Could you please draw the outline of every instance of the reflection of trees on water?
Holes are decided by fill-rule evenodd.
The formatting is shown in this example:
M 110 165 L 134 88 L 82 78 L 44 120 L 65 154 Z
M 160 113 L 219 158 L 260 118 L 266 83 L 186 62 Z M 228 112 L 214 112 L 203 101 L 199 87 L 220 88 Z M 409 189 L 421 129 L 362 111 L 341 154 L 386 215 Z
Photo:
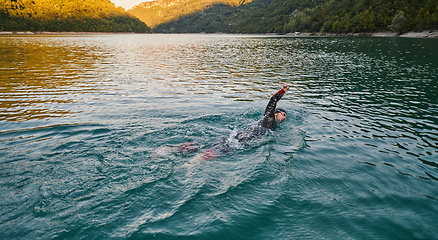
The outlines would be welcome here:
M 46 37 L 30 38 L 26 37 L 18 38 L 7 37 L 0 39 L 0 53 L 1 57 L 0 62 L 0 95 L 2 99 L 0 103 L 0 120 L 13 121 L 24 121 L 34 119 L 44 119 L 50 117 L 60 117 L 73 114 L 79 111 L 71 109 L 71 105 L 78 99 L 75 95 L 84 94 L 93 90 L 93 86 L 88 85 L 86 79 L 94 76 L 93 64 L 97 58 L 91 51 L 65 39 L 55 39 Z

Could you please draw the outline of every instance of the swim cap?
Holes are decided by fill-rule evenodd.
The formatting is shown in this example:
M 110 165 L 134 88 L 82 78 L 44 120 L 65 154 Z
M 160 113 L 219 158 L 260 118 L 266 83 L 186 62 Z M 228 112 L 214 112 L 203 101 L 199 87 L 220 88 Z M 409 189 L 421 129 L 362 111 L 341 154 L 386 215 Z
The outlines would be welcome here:
M 275 113 L 278 113 L 283 112 L 287 114 L 286 110 L 285 110 L 281 108 L 276 108 L 275 111 Z

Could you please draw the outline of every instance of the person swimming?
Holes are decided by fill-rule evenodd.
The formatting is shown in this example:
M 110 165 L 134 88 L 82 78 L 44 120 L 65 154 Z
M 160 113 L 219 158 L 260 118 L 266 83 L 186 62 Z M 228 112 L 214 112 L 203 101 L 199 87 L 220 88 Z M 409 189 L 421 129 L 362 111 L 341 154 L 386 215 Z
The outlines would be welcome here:
M 201 148 L 198 144 L 191 142 L 181 144 L 177 149 L 178 153 L 186 154 L 200 150 L 199 154 L 187 162 L 189 164 L 193 164 L 205 161 L 210 161 L 215 159 L 219 156 L 224 155 L 232 150 L 229 146 L 228 141 L 236 141 L 239 143 L 246 143 L 262 136 L 269 130 L 274 130 L 277 123 L 283 122 L 287 117 L 287 112 L 282 108 L 276 108 L 278 102 L 289 89 L 289 86 L 284 82 L 281 89 L 271 97 L 264 114 L 260 120 L 250 125 L 248 128 L 238 131 L 236 135 L 232 136 L 232 139 L 220 138 L 213 143 Z
M 267 130 L 275 130 L 276 123 L 283 122 L 287 117 L 287 111 L 281 108 L 276 108 L 277 103 L 282 97 L 289 89 L 289 86 L 284 82 L 282 89 L 272 96 L 265 110 L 263 117 L 257 122 L 253 124 L 246 129 L 242 130 L 238 132 L 235 138 L 240 142 L 246 142 L 261 136 L 265 134 Z

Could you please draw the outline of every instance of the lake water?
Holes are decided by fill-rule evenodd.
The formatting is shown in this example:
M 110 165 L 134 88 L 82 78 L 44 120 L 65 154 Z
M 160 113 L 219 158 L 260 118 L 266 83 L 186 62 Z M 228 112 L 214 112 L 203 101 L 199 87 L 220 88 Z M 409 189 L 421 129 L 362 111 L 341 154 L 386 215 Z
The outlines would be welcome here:
M 330 38 L 242 35 L 161 35 L 110 34 L 106 35 L 42 36 L 1 36 L 0 41 L 0 234 L 2 239 L 438 239 L 438 41 L 433 39 L 363 38 Z M 283 81 L 292 87 L 277 105 L 288 110 L 288 118 L 273 131 L 246 145 L 234 145 L 231 153 L 195 165 L 188 175 L 187 162 L 199 153 L 174 154 L 166 150 L 181 143 L 190 142 L 206 145 L 222 137 L 228 138 L 261 117 L 268 100 L 280 87 Z

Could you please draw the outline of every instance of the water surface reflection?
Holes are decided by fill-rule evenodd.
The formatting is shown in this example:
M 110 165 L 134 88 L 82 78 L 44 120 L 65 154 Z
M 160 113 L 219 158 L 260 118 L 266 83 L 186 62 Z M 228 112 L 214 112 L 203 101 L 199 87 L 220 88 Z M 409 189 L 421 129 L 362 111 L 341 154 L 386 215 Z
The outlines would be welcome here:
M 85 101 L 87 97 L 77 97 L 80 95 L 99 92 L 100 88 L 95 81 L 99 74 L 99 69 L 94 65 L 99 58 L 78 40 L 72 41 L 67 37 L 1 37 L 0 42 L 1 46 L 0 51 L 1 58 L 0 63 L 0 91 L 2 95 L 0 120 L 13 121 L 26 121 L 34 119 L 43 119 L 61 117 L 65 115 L 72 116 L 76 113 L 81 111 L 79 105 Z
M 437 239 L 438 231 L 432 223 L 437 222 L 438 138 L 438 69 L 436 41 L 428 39 L 360 38 L 309 38 L 277 36 L 205 35 L 163 35 L 107 34 L 109 35 L 0 37 L 0 183 L 0 216 L 0 235 L 10 238 L 34 239 L 39 238 L 154 238 L 173 239 L 178 237 L 264 239 L 289 238 L 339 238 L 340 233 L 347 238 Z M 162 146 L 173 146 L 190 140 L 206 144 L 219 137 L 226 137 L 260 118 L 267 100 L 285 80 L 292 87 L 278 105 L 288 110 L 288 119 L 275 131 L 248 147 L 217 160 L 201 164 L 191 179 L 186 178 L 184 165 L 189 157 L 178 155 L 158 159 L 153 153 Z

